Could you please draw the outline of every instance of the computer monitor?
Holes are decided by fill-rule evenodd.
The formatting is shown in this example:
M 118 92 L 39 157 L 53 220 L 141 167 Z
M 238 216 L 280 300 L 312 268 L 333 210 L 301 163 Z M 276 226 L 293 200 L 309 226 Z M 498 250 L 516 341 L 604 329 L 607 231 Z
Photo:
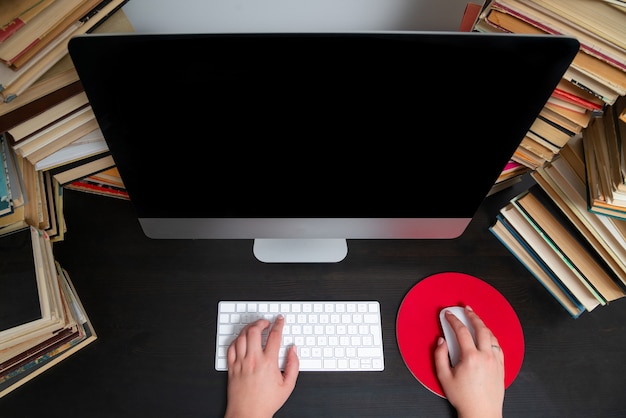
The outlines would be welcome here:
M 256 257 L 265 262 L 338 262 L 346 256 L 349 239 L 454 239 L 462 234 L 579 49 L 576 39 L 557 36 L 439 32 L 362 32 L 348 33 L 105 34 L 74 37 L 69 44 L 69 52 L 146 235 L 156 239 L 251 239 Z

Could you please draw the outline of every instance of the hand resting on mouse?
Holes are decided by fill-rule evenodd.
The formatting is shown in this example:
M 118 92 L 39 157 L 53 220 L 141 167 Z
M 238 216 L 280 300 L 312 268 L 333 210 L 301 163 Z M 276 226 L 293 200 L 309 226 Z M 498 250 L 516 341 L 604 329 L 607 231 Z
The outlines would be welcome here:
M 502 418 L 505 387 L 504 382 L 504 354 L 497 339 L 476 313 L 467 305 L 464 312 L 475 333 L 476 344 L 468 327 L 451 312 L 446 312 L 445 317 L 455 333 L 459 347 L 459 356 L 458 363 L 452 368 L 449 358 L 447 342 L 443 337 L 439 337 L 434 355 L 437 376 L 441 384 L 448 401 L 456 408 L 459 418 Z

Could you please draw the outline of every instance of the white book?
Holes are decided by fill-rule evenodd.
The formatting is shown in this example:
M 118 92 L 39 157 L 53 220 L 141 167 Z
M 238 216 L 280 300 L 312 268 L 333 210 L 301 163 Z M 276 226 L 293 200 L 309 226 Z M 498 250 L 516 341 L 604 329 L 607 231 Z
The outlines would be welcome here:
M 79 139 L 39 161 L 35 165 L 35 170 L 45 170 L 107 151 L 108 147 L 101 131 L 98 129 L 85 135 Z

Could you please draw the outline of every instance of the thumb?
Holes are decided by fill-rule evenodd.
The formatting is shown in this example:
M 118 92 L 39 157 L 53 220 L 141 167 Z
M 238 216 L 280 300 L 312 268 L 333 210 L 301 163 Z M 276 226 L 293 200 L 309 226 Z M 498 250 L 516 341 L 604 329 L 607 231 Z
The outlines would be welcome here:
M 434 360 L 437 376 L 440 381 L 448 378 L 451 374 L 451 368 L 448 355 L 448 351 L 447 342 L 440 336 L 434 352 Z
M 286 363 L 284 369 L 283 375 L 285 383 L 291 387 L 295 387 L 296 382 L 299 372 L 299 359 L 297 355 L 296 348 L 295 346 L 290 346 L 287 355 Z

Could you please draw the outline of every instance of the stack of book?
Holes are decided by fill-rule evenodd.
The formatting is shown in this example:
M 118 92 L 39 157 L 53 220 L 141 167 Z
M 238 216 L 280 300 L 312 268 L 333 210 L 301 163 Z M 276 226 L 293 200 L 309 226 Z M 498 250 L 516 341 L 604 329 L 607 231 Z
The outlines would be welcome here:
M 514 198 L 501 210 L 490 230 L 574 318 L 626 295 L 626 225 L 625 206 L 620 207 L 626 172 L 626 156 L 624 152 L 626 137 L 626 123 L 619 120 L 619 115 L 626 106 L 626 98 L 620 97 L 614 105 L 608 106 L 603 115 L 592 120 L 587 128 L 564 145 L 558 157 L 531 172 L 535 184 Z
M 563 35 L 572 36 L 579 40 L 581 48 L 559 84 L 511 159 L 534 170 L 546 163 L 552 161 L 568 141 L 588 126 L 593 117 L 603 114 L 607 106 L 614 104 L 617 98 L 626 94 L 626 8 L 623 2 L 596 0 L 490 0 L 484 6 L 474 24 L 473 30 L 478 32 Z
M 132 32 L 133 28 L 121 9 L 128 0 L 7 0 L 0 8 L 0 131 L 4 172 L 0 180 L 0 197 L 7 207 L 0 209 L 0 235 L 10 232 L 26 224 L 45 230 L 53 241 L 63 239 L 65 228 L 62 213 L 62 194 L 65 187 L 124 199 L 128 197 L 107 146 L 68 53 L 68 42 L 71 37 L 92 32 Z M 106 176 L 91 177 L 104 170 L 109 170 Z
M 96 340 L 97 336 L 72 283 L 67 273 L 53 257 L 52 245 L 46 233 L 34 227 L 26 227 L 0 237 L 0 245 L 2 249 L 3 261 L 0 265 L 0 305 L 2 312 L 0 316 L 0 398 Z

